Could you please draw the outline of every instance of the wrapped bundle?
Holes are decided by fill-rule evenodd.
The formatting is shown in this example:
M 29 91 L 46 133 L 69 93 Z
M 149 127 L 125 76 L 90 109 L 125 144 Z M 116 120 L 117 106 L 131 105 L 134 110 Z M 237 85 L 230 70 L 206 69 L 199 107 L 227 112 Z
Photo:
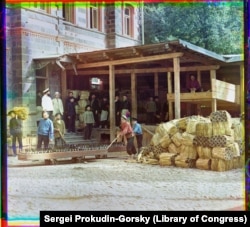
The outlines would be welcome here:
M 166 152 L 169 150 L 166 148 L 162 148 L 161 145 L 156 145 L 158 146 L 154 146 L 153 155 L 154 153 L 154 158 L 159 159 L 159 155 L 162 153 Z
M 196 159 L 198 156 L 198 154 L 195 146 L 192 145 L 192 146 L 181 145 L 180 148 L 180 156 L 184 158 L 191 159 Z
M 209 139 L 208 137 L 200 136 L 195 136 L 193 140 L 193 144 L 197 146 L 201 146 L 208 147 L 210 146 Z
M 231 148 L 233 153 L 233 157 L 239 157 L 241 155 L 239 145 L 237 142 L 235 142 L 233 143 L 227 147 L 230 147 Z
M 184 118 L 182 118 L 178 119 L 177 123 L 176 124 L 177 128 L 182 130 L 185 131 L 186 131 L 187 125 L 187 123 L 188 121 L 186 117 Z
M 213 158 L 211 161 L 211 170 L 215 171 L 224 172 L 222 171 L 227 171 L 233 169 L 233 160 L 229 160 L 215 159 Z
M 167 134 L 161 138 L 159 142 L 162 148 L 167 148 L 170 144 L 172 142 L 168 134 Z
M 183 156 L 177 155 L 179 156 L 176 156 L 174 160 L 175 166 L 185 168 L 189 168 L 189 163 L 187 162 L 187 158 L 181 157 Z
M 172 141 L 178 148 L 181 144 L 182 138 L 182 134 L 180 132 L 176 132 L 171 138 Z
M 150 158 L 144 157 L 142 161 L 143 164 L 150 164 L 155 165 L 159 164 L 159 160 L 152 158 Z
M 244 166 L 244 161 L 242 161 L 242 157 L 234 157 L 233 160 L 233 169 L 243 168 Z
M 212 157 L 212 148 L 209 147 L 197 146 L 197 148 L 196 148 L 199 159 L 211 159 Z
M 212 123 L 213 122 L 228 122 L 232 123 L 231 119 L 231 115 L 226 111 L 224 110 L 220 110 L 218 111 L 212 112 L 209 117 Z
M 177 147 L 174 143 L 170 143 L 168 147 L 168 152 L 171 153 L 176 154 L 180 153 L 179 147 L 178 149 Z
M 11 110 L 14 111 L 18 118 L 22 120 L 26 120 L 28 118 L 29 112 L 27 107 L 15 107 Z
M 211 122 L 198 122 L 196 126 L 196 136 L 212 137 L 213 133 L 213 129 L 212 124 Z
M 150 142 L 150 145 L 156 146 L 160 144 L 161 135 L 160 137 L 159 133 L 155 133 L 152 138 Z
M 178 128 L 176 126 L 173 122 L 174 121 L 168 121 L 170 122 L 163 123 L 158 126 L 156 130 L 156 133 L 157 131 L 160 135 L 164 136 L 165 134 L 169 134 L 170 138 L 171 137 L 176 133 L 178 132 Z
M 196 126 L 198 122 L 196 119 L 189 119 L 187 125 L 186 132 L 190 134 L 196 134 Z
M 210 138 L 209 139 L 209 143 L 210 147 L 225 147 L 233 143 L 234 142 L 233 137 L 225 135 L 216 135 L 218 136 L 214 136 Z
M 238 140 L 242 140 L 242 139 L 244 135 L 244 127 L 240 121 L 241 120 L 234 120 L 232 124 L 232 127 L 234 139 L 235 141 Z
M 222 123 L 223 122 L 212 122 L 212 132 L 213 136 L 221 135 L 225 135 L 226 131 L 226 129 Z
M 181 144 L 189 146 L 191 146 L 195 143 L 193 143 L 195 136 L 186 132 L 185 131 L 182 135 L 181 140 Z
M 204 159 L 200 158 L 196 160 L 196 168 L 203 170 L 211 170 L 211 159 Z
M 212 158 L 226 160 L 232 160 L 234 156 L 233 149 L 232 151 L 232 146 L 227 146 L 229 147 L 214 147 L 212 150 Z
M 161 153 L 159 156 L 159 164 L 162 166 L 169 166 L 174 165 L 174 159 L 176 156 L 176 154 L 170 153 Z

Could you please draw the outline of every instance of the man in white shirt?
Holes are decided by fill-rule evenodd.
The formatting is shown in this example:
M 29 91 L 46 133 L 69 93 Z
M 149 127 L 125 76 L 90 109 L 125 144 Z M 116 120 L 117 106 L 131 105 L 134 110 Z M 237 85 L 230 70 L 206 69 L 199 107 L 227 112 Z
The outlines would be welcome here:
M 50 91 L 48 87 L 47 90 L 46 88 L 43 92 L 42 101 L 41 107 L 42 106 L 43 111 L 44 111 L 48 112 L 49 116 L 50 119 L 53 120 L 53 105 L 52 100 L 50 96 Z
M 59 113 L 60 113 L 63 119 L 64 109 L 64 108 L 62 100 L 60 97 L 60 93 L 59 92 L 55 92 L 55 99 L 54 97 L 52 101 L 53 105 L 53 114 L 54 116 Z

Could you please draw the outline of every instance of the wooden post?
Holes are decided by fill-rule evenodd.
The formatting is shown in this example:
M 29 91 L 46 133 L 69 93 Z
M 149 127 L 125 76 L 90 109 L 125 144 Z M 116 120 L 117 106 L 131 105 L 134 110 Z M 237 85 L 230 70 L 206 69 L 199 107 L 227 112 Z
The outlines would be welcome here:
M 167 83 L 168 89 L 168 94 L 171 94 L 172 92 L 172 81 L 171 72 L 168 72 L 167 75 L 167 79 L 168 83 L 167 81 L 168 85 Z M 172 102 L 168 102 L 168 108 L 169 120 L 172 120 L 173 118 L 173 104 Z
M 213 83 L 212 80 L 215 79 L 216 79 L 216 71 L 214 70 L 210 70 L 210 81 L 212 90 L 210 91 L 214 92 L 213 89 L 214 85 L 213 87 Z M 211 104 L 211 108 L 212 112 L 218 111 L 217 110 L 217 102 L 216 98 L 212 98 Z
M 137 117 L 137 88 L 136 90 L 137 86 L 137 80 L 135 72 L 132 72 L 131 75 L 131 93 L 132 101 L 131 99 L 132 103 L 131 116 L 136 117 Z
M 180 112 L 180 108 L 181 110 L 180 105 L 180 59 L 177 57 L 176 56 L 173 60 L 174 66 L 174 85 L 175 101 L 175 119 L 179 119 L 181 115 Z
M 109 94 L 110 106 L 109 111 L 110 129 L 110 141 L 112 141 L 114 140 L 116 136 L 115 127 L 115 102 L 114 104 L 115 96 L 115 77 L 114 70 L 115 72 L 114 65 L 109 64 Z
M 62 100 L 66 100 L 67 94 L 66 90 L 67 90 L 66 80 L 67 82 L 66 74 L 66 70 L 61 70 L 61 98 Z
M 157 96 L 159 95 L 158 90 L 158 85 L 159 87 L 158 82 L 158 74 L 156 71 L 154 74 L 154 95 Z

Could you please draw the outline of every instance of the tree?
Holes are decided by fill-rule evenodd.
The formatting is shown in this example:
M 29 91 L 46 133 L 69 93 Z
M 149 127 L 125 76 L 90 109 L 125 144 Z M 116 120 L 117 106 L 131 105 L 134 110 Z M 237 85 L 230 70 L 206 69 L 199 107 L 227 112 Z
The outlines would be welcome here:
M 181 39 L 192 43 L 196 45 L 215 52 L 219 54 L 236 54 L 243 53 L 244 34 L 243 30 L 244 19 L 243 21 L 244 10 L 243 1 L 234 2 L 212 2 L 194 3 L 190 2 L 184 3 L 151 3 L 145 4 L 144 17 L 145 43 L 147 44 L 160 42 L 164 42 L 171 39 Z

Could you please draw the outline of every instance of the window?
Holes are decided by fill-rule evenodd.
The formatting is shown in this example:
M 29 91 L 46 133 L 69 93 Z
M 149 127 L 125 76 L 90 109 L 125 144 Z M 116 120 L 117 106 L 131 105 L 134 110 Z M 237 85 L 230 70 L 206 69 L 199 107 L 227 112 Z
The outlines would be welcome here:
M 65 20 L 66 21 L 73 23 L 75 23 L 75 16 L 74 9 L 74 5 L 69 3 L 64 3 L 63 6 L 63 17 Z
M 91 4 L 90 9 L 90 28 L 94 29 L 98 29 L 99 28 L 98 23 L 99 25 L 98 21 L 99 23 L 98 13 L 98 9 L 96 4 Z
M 126 6 L 125 8 L 124 6 L 123 15 L 123 34 L 127 36 L 131 36 L 132 38 L 133 34 L 133 8 L 128 6 Z
M 32 3 L 31 3 L 33 7 L 34 8 L 38 10 L 46 12 L 46 13 L 50 13 L 50 3 L 36 2 Z

